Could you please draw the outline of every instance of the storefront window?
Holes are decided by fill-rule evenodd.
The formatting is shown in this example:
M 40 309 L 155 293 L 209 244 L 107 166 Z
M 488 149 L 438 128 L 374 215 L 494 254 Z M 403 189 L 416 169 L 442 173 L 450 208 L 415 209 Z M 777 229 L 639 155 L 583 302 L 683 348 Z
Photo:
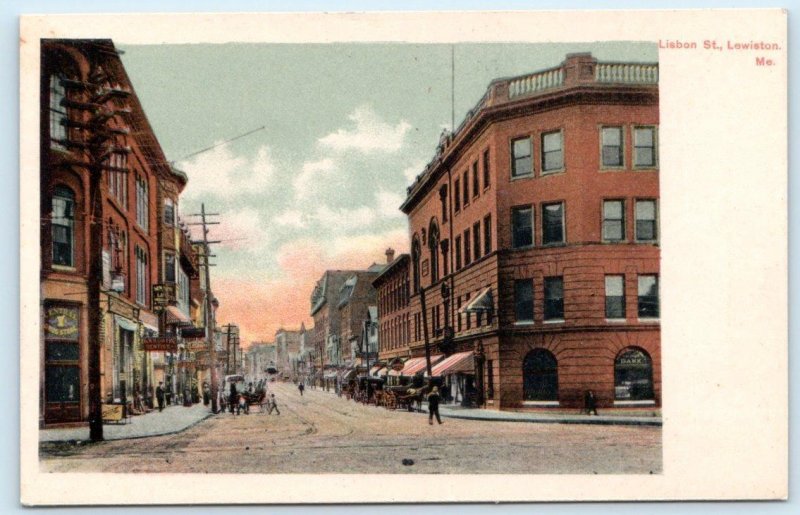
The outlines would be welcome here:
M 651 359 L 643 350 L 636 348 L 628 348 L 619 354 L 615 362 L 615 400 L 652 400 L 654 397 Z

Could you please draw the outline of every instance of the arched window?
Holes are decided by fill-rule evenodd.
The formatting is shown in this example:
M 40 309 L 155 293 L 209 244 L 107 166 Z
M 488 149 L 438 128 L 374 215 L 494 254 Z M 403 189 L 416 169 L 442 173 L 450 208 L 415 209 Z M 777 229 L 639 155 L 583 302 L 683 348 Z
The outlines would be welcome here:
M 68 266 L 70 267 L 74 266 L 74 220 L 75 198 L 73 191 L 66 187 L 62 186 L 57 186 L 54 190 L 52 201 L 52 212 L 51 216 L 52 236 L 52 261 L 54 265 Z
M 654 399 L 652 367 L 652 361 L 646 352 L 638 348 L 628 348 L 619 353 L 615 361 L 614 373 L 615 377 L 615 400 L 650 400 Z
M 526 355 L 523 364 L 523 379 L 524 395 L 523 399 L 527 401 L 558 401 L 558 384 L 557 361 L 554 355 L 550 352 L 544 349 L 534 349 Z
M 420 286 L 420 266 L 421 248 L 419 238 L 415 235 L 412 242 L 412 264 L 413 286 L 413 291 L 415 294 L 419 292 Z
M 439 278 L 439 231 L 438 226 L 435 220 L 431 220 L 429 228 L 428 241 L 428 245 L 430 252 L 431 284 L 438 282 Z

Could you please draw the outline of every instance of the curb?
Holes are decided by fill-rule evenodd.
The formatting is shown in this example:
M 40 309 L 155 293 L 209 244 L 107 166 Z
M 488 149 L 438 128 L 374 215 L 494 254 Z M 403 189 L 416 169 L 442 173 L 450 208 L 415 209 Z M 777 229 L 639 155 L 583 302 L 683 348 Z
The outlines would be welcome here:
M 620 425 L 643 426 L 662 426 L 662 422 L 661 418 L 646 419 L 630 417 L 602 418 L 570 419 L 562 418 L 537 418 L 533 419 L 499 418 L 474 416 L 470 416 L 440 412 L 441 417 L 453 418 L 467 420 L 474 420 L 496 422 L 539 423 L 554 424 L 575 424 L 598 425 Z
M 143 435 L 138 435 L 123 437 L 103 438 L 103 442 L 126 440 L 135 440 L 153 437 L 163 436 L 177 434 L 187 430 L 193 427 L 203 421 L 216 414 L 209 412 L 203 417 L 180 429 L 166 431 L 158 433 Z M 39 445 L 45 444 L 68 443 L 84 442 L 89 443 L 100 443 L 98 442 L 91 442 L 88 438 L 84 440 L 71 439 L 59 440 L 52 440 L 40 441 Z

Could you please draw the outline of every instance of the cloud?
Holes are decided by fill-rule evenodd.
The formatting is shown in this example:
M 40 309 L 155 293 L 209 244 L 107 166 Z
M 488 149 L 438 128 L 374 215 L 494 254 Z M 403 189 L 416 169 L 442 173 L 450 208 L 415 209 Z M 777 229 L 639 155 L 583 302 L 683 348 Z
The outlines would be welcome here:
M 376 193 L 377 207 L 377 213 L 384 218 L 404 218 L 405 216 L 403 212 L 398 208 L 406 198 L 402 195 L 381 189 Z
M 364 154 L 377 153 L 394 153 L 399 151 L 403 146 L 407 132 L 411 129 L 411 125 L 404 120 L 393 126 L 383 121 L 368 104 L 357 108 L 347 117 L 356 127 L 341 128 L 319 139 L 319 144 L 325 148 L 339 152 L 343 152 L 351 150 Z
M 347 231 L 355 229 L 365 228 L 373 224 L 376 219 L 376 215 L 374 210 L 366 206 L 357 207 L 352 209 L 348 208 L 333 209 L 324 204 L 317 207 L 315 217 L 319 224 L 330 229 L 330 231 L 335 232 Z
M 273 221 L 276 225 L 300 229 L 307 227 L 306 216 L 301 211 L 293 209 L 289 209 L 274 217 L 273 216 Z
M 269 245 L 270 241 L 269 235 L 260 219 L 258 211 L 250 207 L 245 207 L 238 210 L 228 210 L 218 218 L 220 224 L 211 228 L 210 233 L 211 239 L 221 239 L 220 247 L 236 251 L 246 251 L 250 253 L 258 253 Z
M 325 158 L 315 161 L 308 161 L 303 164 L 301 170 L 294 179 L 292 183 L 295 193 L 297 199 L 304 200 L 310 197 L 312 192 L 316 190 L 319 182 L 330 176 L 337 171 L 337 165 L 333 159 L 329 158 Z
M 423 172 L 427 162 L 423 160 L 421 160 L 404 169 L 402 173 L 406 180 L 408 185 L 414 182 L 417 176 Z
M 255 156 L 251 159 L 233 154 L 229 145 L 222 145 L 189 160 L 178 163 L 177 167 L 186 173 L 189 179 L 186 189 L 183 194 L 184 198 L 196 199 L 211 195 L 229 199 L 244 193 L 264 191 L 271 185 L 276 172 L 276 165 L 270 149 L 266 146 L 261 146 Z

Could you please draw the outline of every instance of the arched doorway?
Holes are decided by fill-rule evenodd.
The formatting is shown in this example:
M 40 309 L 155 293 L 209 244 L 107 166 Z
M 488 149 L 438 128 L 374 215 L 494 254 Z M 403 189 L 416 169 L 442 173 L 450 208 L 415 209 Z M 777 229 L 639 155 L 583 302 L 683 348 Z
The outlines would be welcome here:
M 558 401 L 558 384 L 557 361 L 554 355 L 550 352 L 544 349 L 534 349 L 526 355 L 523 364 L 523 385 L 524 391 L 523 400 L 528 401 Z
M 615 381 L 615 400 L 625 401 L 648 400 L 654 400 L 652 365 L 652 360 L 643 349 L 631 347 L 622 350 L 618 355 L 615 361 L 614 371 Z

